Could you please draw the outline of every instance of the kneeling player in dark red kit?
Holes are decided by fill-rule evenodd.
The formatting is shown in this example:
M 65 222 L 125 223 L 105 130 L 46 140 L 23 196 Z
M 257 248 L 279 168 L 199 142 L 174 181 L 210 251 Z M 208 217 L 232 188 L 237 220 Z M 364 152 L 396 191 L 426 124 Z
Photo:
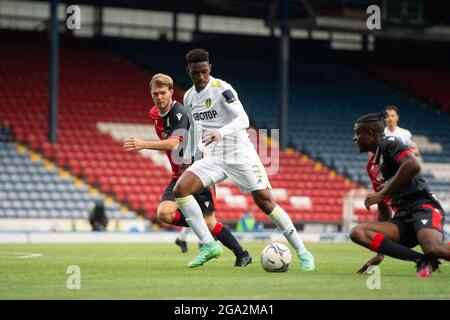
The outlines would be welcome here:
M 418 277 L 429 277 L 438 267 L 439 263 L 438 259 L 450 260 L 450 245 L 444 241 L 443 225 L 445 218 L 445 213 L 436 197 L 431 193 L 421 173 L 421 165 L 411 150 L 397 138 L 384 136 L 385 123 L 383 114 L 374 113 L 363 116 L 356 121 L 354 140 L 358 147 L 360 152 L 371 152 L 375 155 L 369 160 L 368 170 L 372 180 L 377 179 L 376 192 L 368 194 L 365 200 L 365 206 L 369 209 L 371 205 L 378 204 L 384 218 L 375 223 L 362 223 L 353 228 L 350 235 L 352 241 L 374 251 L 394 258 L 416 262 Z M 419 253 L 411 249 L 419 244 L 424 254 Z M 382 258 L 379 256 L 373 259 L 375 264 L 381 263 Z M 390 217 L 390 211 L 387 204 L 391 206 L 394 213 L 394 217 Z

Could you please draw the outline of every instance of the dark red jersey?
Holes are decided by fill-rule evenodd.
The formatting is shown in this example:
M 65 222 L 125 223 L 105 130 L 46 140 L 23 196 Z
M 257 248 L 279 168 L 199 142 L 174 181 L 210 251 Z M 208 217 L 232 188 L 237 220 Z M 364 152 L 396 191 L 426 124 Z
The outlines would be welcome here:
M 386 137 L 381 141 L 375 154 L 374 162 L 379 165 L 383 183 L 388 183 L 396 174 L 400 167 L 402 158 L 408 153 L 412 152 L 400 139 L 393 137 Z M 410 181 L 404 184 L 391 194 L 392 204 L 393 209 L 397 207 L 399 211 L 403 208 L 407 208 L 411 202 L 418 198 L 430 198 L 431 194 L 428 186 L 420 171 L 414 175 Z
M 372 185 L 374 191 L 377 192 L 383 188 L 384 184 L 384 180 L 381 172 L 381 168 L 380 164 L 376 162 L 376 160 L 375 155 L 372 155 L 367 164 L 366 170 L 367 170 L 368 175 L 370 178 Z M 391 206 L 391 200 L 388 196 L 383 201 L 386 205 Z
M 183 105 L 175 101 L 169 111 L 165 114 L 161 115 L 155 105 L 150 110 L 149 115 L 155 125 L 155 129 L 158 136 L 161 140 L 170 139 L 176 139 L 182 142 L 185 135 L 187 135 L 187 131 L 189 127 L 189 121 Z M 174 150 L 165 151 L 170 162 L 172 169 L 173 178 L 177 178 L 180 176 L 179 169 L 179 164 L 182 157 L 183 148 L 182 150 L 181 142 L 178 147 Z M 172 158 L 173 154 L 177 156 L 177 160 Z

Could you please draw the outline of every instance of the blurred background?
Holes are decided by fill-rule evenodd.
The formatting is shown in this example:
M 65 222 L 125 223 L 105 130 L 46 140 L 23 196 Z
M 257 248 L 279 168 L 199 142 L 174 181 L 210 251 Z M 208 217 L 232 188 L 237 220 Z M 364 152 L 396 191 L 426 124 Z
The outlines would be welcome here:
M 399 126 L 410 130 L 419 149 L 426 179 L 446 209 L 450 211 L 450 7 L 447 1 L 401 0 L 396 1 L 336 0 L 269 0 L 265 1 L 209 0 L 136 1 L 118 0 L 88 1 L 0 1 L 0 230 L 6 235 L 1 239 L 13 239 L 12 232 L 66 232 L 97 231 L 146 233 L 169 228 L 156 220 L 156 211 L 162 191 L 171 179 L 170 167 L 164 153 L 153 151 L 126 153 L 122 145 L 122 139 L 132 136 L 148 140 L 158 139 L 148 114 L 153 102 L 147 88 L 152 75 L 161 72 L 169 74 L 175 81 L 175 98 L 179 101 L 192 84 L 185 72 L 185 52 L 198 47 L 209 50 L 213 76 L 227 81 L 236 89 L 254 127 L 262 129 L 281 128 L 279 171 L 270 177 L 277 202 L 289 213 L 300 231 L 319 233 L 346 231 L 355 222 L 376 220 L 376 211 L 367 211 L 361 203 L 370 185 L 366 172 L 367 154 L 360 155 L 352 140 L 354 121 L 363 114 L 382 111 L 388 105 L 398 106 L 400 113 Z M 241 193 L 234 184 L 224 182 L 217 186 L 218 206 L 216 217 L 234 229 L 242 217 L 254 217 L 258 230 L 274 226 L 253 203 L 250 195 Z M 279 142 L 266 137 L 258 142 L 263 145 Z M 367 11 L 374 4 L 379 10 Z

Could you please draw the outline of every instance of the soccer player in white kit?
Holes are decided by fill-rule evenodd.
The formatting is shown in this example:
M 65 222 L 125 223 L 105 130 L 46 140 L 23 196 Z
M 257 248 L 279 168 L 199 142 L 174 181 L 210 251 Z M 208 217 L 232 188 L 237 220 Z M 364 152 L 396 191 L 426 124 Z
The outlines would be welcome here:
M 419 156 L 419 150 L 417 146 L 412 139 L 412 135 L 410 131 L 406 129 L 402 128 L 398 126 L 399 116 L 399 109 L 395 106 L 391 105 L 384 108 L 385 116 L 386 126 L 384 130 L 385 136 L 393 136 L 398 138 L 411 149 L 416 156 Z
M 193 232 L 197 235 L 203 245 L 198 256 L 188 263 L 188 267 L 199 267 L 211 259 L 221 255 L 222 249 L 218 242 L 214 240 L 205 223 L 199 206 L 192 195 L 201 189 L 229 178 L 244 192 L 251 192 L 256 204 L 264 212 L 272 219 L 277 227 L 296 251 L 303 270 L 309 271 L 315 269 L 314 257 L 305 247 L 288 215 L 281 207 L 277 205 L 270 191 L 271 187 L 264 168 L 246 131 L 249 126 L 249 119 L 241 103 L 235 90 L 225 81 L 210 76 L 211 68 L 208 51 L 202 49 L 193 49 L 186 54 L 187 66 L 186 70 L 195 85 L 185 93 L 184 104 L 191 123 L 188 140 L 180 170 L 184 172 L 179 179 L 174 189 L 175 198 Z M 202 147 L 202 142 L 205 147 L 210 145 L 205 157 L 196 161 L 191 165 L 194 152 L 198 146 Z

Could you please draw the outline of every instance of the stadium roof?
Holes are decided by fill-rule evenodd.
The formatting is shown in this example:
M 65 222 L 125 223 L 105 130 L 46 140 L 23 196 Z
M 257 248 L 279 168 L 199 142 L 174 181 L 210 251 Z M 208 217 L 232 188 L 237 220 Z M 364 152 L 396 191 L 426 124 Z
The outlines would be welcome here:
M 365 13 L 366 8 L 370 5 L 376 4 L 376 5 L 388 7 L 390 11 L 395 11 L 401 14 L 415 14 L 416 8 L 423 19 L 424 23 L 428 25 L 450 25 L 450 5 L 449 1 L 441 0 L 426 1 L 424 0 L 387 0 L 383 1 L 379 0 L 287 0 L 289 11 L 289 17 L 293 19 L 302 19 L 314 16 L 321 16 L 351 18 Z M 268 19 L 271 15 L 275 17 L 279 15 L 281 0 L 182 0 L 160 1 L 136 0 L 100 0 L 96 1 L 82 0 L 78 0 L 75 4 L 82 4 L 117 7 L 188 13 L 229 16 L 259 18 Z M 73 1 L 67 1 L 61 0 L 62 3 L 73 4 Z
M 423 0 L 286 0 L 184 0 L 159 1 L 137 0 L 78 0 L 75 4 L 102 7 L 111 7 L 194 14 L 252 18 L 263 19 L 267 27 L 280 27 L 285 26 L 298 29 L 344 32 L 367 34 L 388 38 L 418 40 L 450 41 L 450 1 L 442 0 L 427 1 Z M 366 22 L 369 15 L 366 11 L 368 6 L 376 4 L 381 8 L 382 21 L 382 30 L 368 30 Z M 288 18 L 282 17 L 282 5 L 287 3 L 288 11 Z M 61 4 L 73 5 L 75 1 L 59 0 Z

